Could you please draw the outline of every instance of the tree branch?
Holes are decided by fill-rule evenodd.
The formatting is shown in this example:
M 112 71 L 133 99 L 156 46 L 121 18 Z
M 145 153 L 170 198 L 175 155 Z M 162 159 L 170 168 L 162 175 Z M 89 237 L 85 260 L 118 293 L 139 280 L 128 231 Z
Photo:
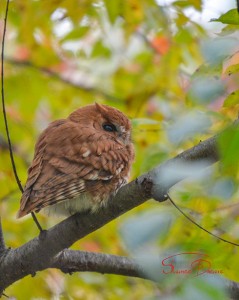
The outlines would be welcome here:
M 153 278 L 146 274 L 140 265 L 133 259 L 126 257 L 112 255 L 99 253 L 80 251 L 76 251 L 66 249 L 62 251 L 55 257 L 51 267 L 60 269 L 62 272 L 71 274 L 74 272 L 95 272 L 103 274 L 109 274 L 120 275 L 145 279 L 153 280 Z M 227 281 L 227 289 L 231 300 L 239 300 L 239 283 L 232 281 Z
M 93 93 L 95 93 L 109 100 L 117 102 L 121 102 L 124 100 L 112 95 L 111 95 L 95 87 L 91 86 L 84 85 L 81 83 L 77 83 L 62 76 L 52 70 L 48 68 L 35 65 L 33 62 L 25 60 L 17 60 L 13 58 L 7 57 L 6 56 L 5 61 L 5 62 L 10 64 L 13 65 L 21 67 L 26 67 L 34 69 L 47 75 L 68 85 L 69 85 L 74 88 L 80 89 L 86 92 Z
M 57 268 L 66 273 L 79 272 L 83 272 L 87 271 L 100 273 L 103 274 L 113 274 L 148 279 L 143 270 L 136 262 L 136 261 L 127 257 L 98 253 L 93 252 L 77 251 L 65 249 L 58 254 L 54 259 L 51 265 L 52 268 Z
M 64 220 L 39 236 L 18 248 L 10 250 L 0 257 L 0 292 L 14 282 L 25 276 L 50 267 L 54 261 L 54 257 L 62 250 L 69 247 L 75 242 L 80 239 L 103 226 L 124 213 L 143 203 L 150 198 L 154 198 L 160 201 L 164 201 L 168 189 L 181 180 L 189 175 L 182 173 L 182 176 L 177 178 L 173 177 L 166 182 L 159 179 L 163 176 L 168 167 L 172 168 L 176 171 L 181 163 L 189 162 L 204 161 L 204 163 L 197 165 L 198 169 L 206 167 L 214 163 L 218 160 L 218 156 L 216 148 L 216 138 L 212 137 L 200 143 L 196 146 L 186 151 L 162 164 L 123 187 L 119 191 L 115 197 L 109 201 L 109 205 L 94 213 L 79 213 Z

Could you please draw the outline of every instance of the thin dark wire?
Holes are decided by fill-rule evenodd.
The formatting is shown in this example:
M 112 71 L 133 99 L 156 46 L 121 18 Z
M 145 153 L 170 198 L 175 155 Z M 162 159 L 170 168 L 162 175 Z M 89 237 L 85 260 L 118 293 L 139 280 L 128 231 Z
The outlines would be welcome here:
M 11 162 L 16 181 L 18 185 L 20 191 L 23 193 L 23 188 L 20 181 L 18 176 L 14 159 L 12 147 L 9 130 L 5 106 L 4 82 L 4 57 L 5 39 L 7 23 L 8 12 L 9 4 L 9 0 L 7 0 L 7 1 L 4 20 L 3 35 L 2 41 L 1 58 L 1 85 L 2 105 L 3 113 L 5 126 L 7 137 Z M 32 212 L 31 214 L 35 223 L 40 231 L 42 231 L 42 229 L 34 213 Z
M 7 137 L 9 147 L 9 151 L 11 160 L 12 166 L 14 173 L 16 181 L 21 192 L 23 192 L 23 188 L 19 179 L 16 168 L 13 154 L 12 147 L 8 125 L 5 106 L 4 86 L 4 54 L 5 40 L 6 30 L 7 20 L 8 14 L 9 0 L 7 0 L 4 22 L 3 35 L 2 42 L 1 61 L 1 66 L 2 64 L 1 71 L 1 84 L 2 104 L 3 114 L 4 118 L 5 126 Z
M 239 244 L 232 242 L 228 240 L 222 238 L 216 235 L 204 228 L 200 225 L 197 223 L 192 219 L 178 207 L 169 195 L 168 193 L 167 196 L 170 201 L 177 210 L 186 218 L 192 223 L 204 231 L 218 239 L 224 242 L 237 246 L 239 246 Z
M 8 296 L 4 293 L 1 294 L 7 298 L 11 298 Z
M 35 212 L 31 212 L 31 215 L 34 221 L 40 232 L 41 233 L 44 231 L 41 226 L 35 214 L 33 213 Z

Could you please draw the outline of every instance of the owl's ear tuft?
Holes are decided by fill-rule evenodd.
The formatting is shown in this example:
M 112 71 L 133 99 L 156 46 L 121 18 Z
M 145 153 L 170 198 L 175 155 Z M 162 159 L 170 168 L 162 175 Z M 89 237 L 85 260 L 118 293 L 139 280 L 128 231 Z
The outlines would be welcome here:
M 95 102 L 96 109 L 101 113 L 104 115 L 106 112 L 107 114 L 107 110 L 105 106 L 104 108 L 104 106 L 100 104 Z

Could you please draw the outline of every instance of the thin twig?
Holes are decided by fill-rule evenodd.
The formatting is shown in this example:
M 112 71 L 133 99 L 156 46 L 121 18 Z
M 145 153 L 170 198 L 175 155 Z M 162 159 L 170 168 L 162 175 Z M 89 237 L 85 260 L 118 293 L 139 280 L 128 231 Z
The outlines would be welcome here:
M 2 44 L 1 57 L 1 89 L 2 101 L 2 105 L 4 120 L 7 137 L 9 149 L 10 157 L 15 178 L 19 188 L 21 192 L 23 192 L 23 188 L 19 179 L 16 168 L 14 159 L 12 147 L 8 125 L 7 117 L 6 113 L 5 104 L 4 84 L 4 54 L 5 40 L 6 30 L 7 20 L 8 14 L 9 0 L 7 0 L 7 2 L 5 14 L 3 32 Z
M 197 223 L 192 219 L 183 211 L 179 208 L 169 195 L 168 193 L 167 196 L 170 201 L 175 208 L 186 218 L 192 223 L 204 231 L 218 239 L 224 242 L 231 244 L 235 246 L 239 246 L 239 244 L 232 242 L 228 240 L 222 238 L 214 234 L 203 227 Z
M 6 247 L 5 248 L 5 243 L 3 234 L 2 227 L 1 216 L 0 218 L 0 253 L 4 251 L 5 251 Z
M 1 55 L 1 86 L 2 104 L 3 112 L 6 130 L 10 155 L 15 177 L 19 187 L 22 191 L 22 187 L 18 177 L 17 174 L 14 161 L 11 142 L 9 134 L 8 125 L 6 115 L 5 105 L 4 90 L 4 52 L 5 40 L 6 30 L 7 18 L 8 14 L 9 0 L 7 0 L 7 3 L 5 13 L 2 42 Z M 0 217 L 0 252 L 4 251 L 5 249 L 5 245 L 2 228 L 1 219 Z
M 31 212 L 31 215 L 36 225 L 40 232 L 41 233 L 44 231 L 41 226 L 34 212 Z
M 113 95 L 109 94 L 108 93 L 97 88 L 92 86 L 87 86 L 80 83 L 72 82 L 74 81 L 65 78 L 61 76 L 57 73 L 50 69 L 45 67 L 35 65 L 33 62 L 24 60 L 18 60 L 8 57 L 4 60 L 10 64 L 15 65 L 22 67 L 28 67 L 43 73 L 70 86 L 74 88 L 80 89 L 86 92 L 95 93 L 109 100 L 116 102 L 123 102 L 123 99 L 121 99 Z
M 4 57 L 5 39 L 7 23 L 8 12 L 9 4 L 9 0 L 7 0 L 6 8 L 5 13 L 2 42 L 1 57 L 1 85 L 2 105 L 3 113 L 5 126 L 7 137 L 11 162 L 15 178 L 18 185 L 20 191 L 23 193 L 23 188 L 21 184 L 20 180 L 18 176 L 14 158 L 11 140 L 8 125 L 7 116 L 5 107 L 5 103 L 4 82 Z M 42 229 L 34 213 L 31 213 L 33 219 L 37 226 L 40 231 L 42 233 Z
M 112 255 L 108 254 L 73 250 L 65 249 L 54 257 L 51 267 L 60 269 L 63 273 L 84 272 L 96 272 L 104 274 L 115 274 L 119 275 L 149 279 L 149 277 L 144 272 L 143 268 L 134 259 L 123 256 Z

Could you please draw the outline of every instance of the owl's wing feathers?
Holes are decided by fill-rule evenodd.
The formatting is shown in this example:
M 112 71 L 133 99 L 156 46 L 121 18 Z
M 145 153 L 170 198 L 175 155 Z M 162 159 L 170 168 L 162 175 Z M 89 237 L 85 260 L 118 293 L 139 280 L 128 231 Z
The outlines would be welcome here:
M 24 216 L 30 212 L 74 197 L 85 192 L 85 180 L 92 181 L 96 180 L 101 181 L 107 181 L 113 178 L 114 175 L 118 175 L 124 168 L 128 157 L 125 152 L 124 147 L 112 140 L 103 140 L 104 137 L 89 133 L 94 142 L 86 142 L 87 128 L 84 128 L 84 136 L 76 123 L 65 120 L 60 120 L 52 123 L 40 136 L 35 149 L 35 155 L 31 166 L 28 171 L 28 178 L 21 201 L 18 217 Z M 87 190 L 96 188 L 99 185 L 88 185 Z M 64 135 L 60 134 L 64 131 Z

